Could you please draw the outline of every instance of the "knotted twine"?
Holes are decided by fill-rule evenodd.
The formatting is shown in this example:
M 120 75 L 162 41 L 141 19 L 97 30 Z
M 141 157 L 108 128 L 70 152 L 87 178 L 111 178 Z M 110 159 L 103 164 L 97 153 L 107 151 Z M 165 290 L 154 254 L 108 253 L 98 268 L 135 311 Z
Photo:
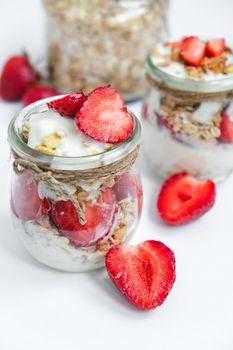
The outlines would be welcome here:
M 232 100 L 233 98 L 233 89 L 225 90 L 227 91 L 211 92 L 201 92 L 182 90 L 175 89 L 170 87 L 166 86 L 166 84 L 160 81 L 153 79 L 147 72 L 147 78 L 151 86 L 156 88 L 157 90 L 161 91 L 162 94 L 173 100 L 175 105 L 185 106 L 194 105 L 202 102 L 209 101 L 221 101 Z
M 120 175 L 130 170 L 137 158 L 139 150 L 139 146 L 136 146 L 131 152 L 119 160 L 106 165 L 94 168 L 82 170 L 63 170 L 51 168 L 43 164 L 41 164 L 19 157 L 12 149 L 12 154 L 14 159 L 13 164 L 13 169 L 16 174 L 20 175 L 26 172 L 30 173 L 35 181 L 42 181 L 47 185 L 48 189 L 55 193 L 57 200 L 71 200 L 76 209 L 79 219 L 81 225 L 83 225 L 87 222 L 84 209 L 81 201 L 79 201 L 77 197 L 68 190 L 69 186 L 80 187 L 80 180 L 91 184 L 96 180 L 105 180 L 110 177 Z

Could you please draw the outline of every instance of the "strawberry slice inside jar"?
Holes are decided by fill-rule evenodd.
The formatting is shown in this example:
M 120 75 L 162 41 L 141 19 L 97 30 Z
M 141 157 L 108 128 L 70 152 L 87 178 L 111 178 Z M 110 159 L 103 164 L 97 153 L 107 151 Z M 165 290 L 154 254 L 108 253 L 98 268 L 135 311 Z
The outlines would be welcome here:
M 51 219 L 54 224 L 59 230 L 63 234 L 75 245 L 84 247 L 87 246 L 92 246 L 105 239 L 112 233 L 118 211 L 117 203 L 115 194 L 111 189 L 107 189 L 100 197 L 96 203 L 90 204 L 84 204 L 84 209 L 87 222 L 84 226 L 80 224 L 76 208 L 71 201 L 59 201 L 53 204 L 51 215 Z
M 38 193 L 38 184 L 32 177 L 30 173 L 25 173 L 16 176 L 13 182 L 11 193 L 11 207 L 14 214 L 16 216 L 22 220 L 33 220 L 38 219 L 43 216 L 47 215 L 51 208 L 51 203 L 49 199 L 45 198 L 41 199 Z

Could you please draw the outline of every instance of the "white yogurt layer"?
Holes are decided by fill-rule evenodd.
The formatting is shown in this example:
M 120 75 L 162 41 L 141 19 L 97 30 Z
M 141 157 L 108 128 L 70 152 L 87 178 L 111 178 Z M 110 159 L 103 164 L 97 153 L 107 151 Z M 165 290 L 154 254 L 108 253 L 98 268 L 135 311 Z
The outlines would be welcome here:
M 173 174 L 184 171 L 200 178 L 209 178 L 217 182 L 221 181 L 231 173 L 233 168 L 233 159 L 232 155 L 233 151 L 233 145 L 221 143 L 213 144 L 205 144 L 197 141 L 192 145 L 190 145 L 180 142 L 170 135 L 169 131 L 164 127 L 159 127 L 154 124 L 153 126 L 145 120 L 143 130 L 144 150 L 147 158 L 156 174 L 163 178 L 166 178 Z M 189 142 L 192 140 L 189 137 Z
M 70 243 L 68 238 L 59 235 L 59 231 L 46 220 L 40 222 L 34 221 L 28 221 L 24 222 L 12 214 L 13 223 L 18 234 L 25 248 L 35 259 L 48 266 L 57 269 L 67 272 L 83 272 L 97 269 L 104 266 L 104 256 L 106 252 L 102 251 L 95 251 L 95 247 L 83 248 L 76 247 Z M 127 233 L 124 239 L 125 243 L 129 240 L 138 222 L 135 219 L 127 229 Z
M 183 78 L 183 79 L 187 78 L 192 79 L 187 73 L 185 66 L 182 62 L 171 61 L 170 65 L 166 65 L 167 60 L 168 62 L 168 56 L 172 55 L 172 50 L 171 45 L 164 45 L 163 43 L 159 43 L 155 48 L 156 52 L 156 54 L 152 53 L 150 57 L 152 62 L 154 66 L 156 66 L 162 71 L 168 74 L 178 78 Z M 222 73 L 217 74 L 209 71 L 210 72 L 205 72 L 202 79 L 200 80 L 206 81 L 226 79 L 227 75 Z M 233 64 L 233 54 L 228 52 L 223 54 L 227 57 L 226 65 L 230 65 Z M 165 66 L 162 65 L 165 64 Z
M 31 113 L 29 120 L 29 134 L 28 145 L 32 148 L 36 147 L 43 144 L 43 139 L 47 136 L 53 134 L 57 134 L 61 137 L 61 141 L 59 145 L 56 149 L 56 155 L 61 156 L 65 156 L 69 157 L 76 156 L 84 156 L 91 155 L 104 152 L 111 145 L 95 141 L 82 133 L 75 125 L 74 119 L 65 117 L 63 117 L 58 113 L 52 110 L 48 110 L 43 112 L 37 113 Z

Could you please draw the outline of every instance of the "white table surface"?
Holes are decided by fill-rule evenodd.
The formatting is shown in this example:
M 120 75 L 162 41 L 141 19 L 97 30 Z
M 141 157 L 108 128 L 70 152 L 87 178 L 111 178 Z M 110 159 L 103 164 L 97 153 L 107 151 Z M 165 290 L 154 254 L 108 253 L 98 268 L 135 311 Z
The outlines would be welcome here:
M 154 179 L 145 162 L 141 161 L 144 191 L 144 205 L 142 219 L 134 241 L 138 242 L 148 239 L 161 240 L 174 250 L 177 262 L 177 279 L 173 289 L 166 301 L 160 308 L 150 312 L 137 311 L 116 290 L 108 279 L 105 271 L 82 274 L 61 273 L 45 267 L 35 261 L 25 252 L 13 230 L 9 215 L 9 187 L 10 175 L 9 148 L 7 142 L 7 126 L 12 116 L 21 107 L 20 103 L 9 104 L 0 102 L 0 282 L 0 350 L 51 350 L 110 349 L 179 350 L 233 350 L 233 344 L 233 208 L 233 177 L 218 187 L 216 204 L 210 212 L 198 221 L 186 226 L 175 228 L 168 228 L 160 222 L 155 211 L 155 201 L 159 186 L 158 180 Z M 45 49 L 44 36 L 44 15 L 39 0 L 0 0 L 0 68 L 7 57 L 24 48 L 30 53 L 33 59 L 43 58 Z M 231 40 L 233 25 L 233 0 L 171 0 L 170 25 L 172 35 L 197 34 L 214 37 L 225 36 Z M 140 103 L 135 103 L 129 107 L 138 115 L 140 110 Z

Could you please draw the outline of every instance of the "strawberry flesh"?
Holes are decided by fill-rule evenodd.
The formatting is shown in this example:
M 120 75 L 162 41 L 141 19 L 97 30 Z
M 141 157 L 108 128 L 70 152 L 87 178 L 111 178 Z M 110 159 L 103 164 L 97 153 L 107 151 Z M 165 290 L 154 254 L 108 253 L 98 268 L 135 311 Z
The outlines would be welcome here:
M 48 103 L 48 107 L 59 113 L 62 116 L 73 118 L 75 118 L 76 115 L 79 109 L 82 105 L 86 99 L 86 97 L 82 91 L 80 91 L 61 98 L 50 102 Z
M 225 40 L 222 38 L 218 39 L 215 39 L 211 40 L 206 43 L 206 56 L 211 57 L 217 57 L 222 55 L 225 50 Z
M 97 141 L 107 143 L 118 143 L 126 141 L 132 135 L 134 127 L 134 123 L 132 115 L 127 110 L 124 104 L 123 98 L 121 96 L 116 90 L 111 87 L 97 87 L 87 98 L 78 112 L 75 120 L 77 125 L 82 132 Z
M 195 67 L 198 67 L 203 59 L 205 55 L 205 44 L 198 39 L 200 38 L 193 36 L 189 37 L 187 37 L 183 39 L 180 50 L 180 55 L 183 60 L 188 64 Z
M 75 246 L 92 246 L 103 240 L 110 233 L 115 221 L 116 216 L 118 209 L 114 193 L 111 189 L 107 189 L 96 204 L 85 204 L 85 213 L 87 221 L 86 225 L 81 225 L 79 221 L 77 211 L 72 202 L 70 201 L 59 201 L 54 204 L 51 213 L 51 219 L 60 232 L 66 236 Z
M 118 245 L 111 248 L 107 253 L 105 259 L 105 263 L 107 271 L 111 279 L 116 286 L 128 299 L 132 303 L 138 308 L 144 310 L 149 310 L 158 307 L 164 302 L 173 286 L 176 277 L 175 272 L 175 257 L 173 251 L 160 241 L 148 240 L 136 246 Z
M 167 180 L 166 180 L 161 189 L 157 202 L 157 208 L 160 216 L 167 224 L 176 225 L 185 224 L 198 218 L 208 211 L 214 204 L 216 195 L 215 188 L 215 184 L 210 180 L 200 181 L 185 173 L 180 173 L 174 175 Z
M 24 173 L 20 175 L 17 175 L 13 182 L 12 190 L 11 203 L 11 207 L 15 215 L 19 218 L 23 220 L 32 220 L 37 219 L 48 214 L 51 208 L 51 203 L 49 199 L 45 198 L 41 199 L 38 194 L 38 183 L 33 179 L 29 173 Z
M 228 143 L 233 143 L 233 121 L 231 121 L 230 115 L 224 112 L 222 112 L 221 115 L 221 119 L 220 128 L 221 132 L 220 137 L 220 141 Z
M 48 86 L 37 86 L 29 89 L 24 95 L 22 101 L 24 106 L 26 106 L 37 101 L 45 98 L 54 96 L 59 95 L 59 94 L 58 90 L 55 89 Z
M 137 198 L 138 204 L 138 213 L 141 214 L 142 208 L 142 194 L 143 196 L 142 187 L 140 181 L 134 176 L 132 175 L 128 172 L 126 172 L 116 178 L 115 185 L 114 183 L 113 189 L 116 195 L 118 201 L 120 201 L 123 199 L 130 198 L 134 199 Z
M 38 74 L 33 68 L 27 57 L 22 55 L 23 56 L 14 56 L 9 59 L 4 65 L 0 79 L 0 94 L 1 98 L 7 101 L 13 101 L 20 100 L 28 88 L 37 82 L 41 78 Z

